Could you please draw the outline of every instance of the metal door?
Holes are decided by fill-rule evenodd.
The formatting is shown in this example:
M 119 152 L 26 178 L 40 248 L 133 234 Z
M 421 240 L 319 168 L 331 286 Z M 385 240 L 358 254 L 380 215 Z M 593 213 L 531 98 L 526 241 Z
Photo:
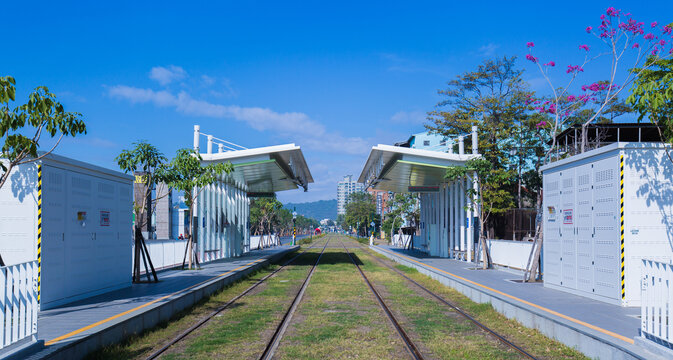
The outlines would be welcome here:
M 561 242 L 562 252 L 561 256 L 562 274 L 561 285 L 573 289 L 577 289 L 577 279 L 576 275 L 577 269 L 577 257 L 575 230 L 575 219 L 576 215 L 575 200 L 575 168 L 562 170 L 560 178 L 561 183 L 560 200 L 562 213 L 561 230 Z
M 575 184 L 576 194 L 575 218 L 577 261 L 577 289 L 589 293 L 593 293 L 594 274 L 593 273 L 593 226 L 592 211 L 593 202 L 592 179 L 592 164 L 586 164 L 577 167 L 575 171 Z
M 99 253 L 94 245 L 95 230 L 95 224 L 93 189 L 93 177 L 80 173 L 69 171 L 66 178 L 68 183 L 66 220 L 68 229 L 65 239 L 65 257 L 66 261 L 65 268 L 65 284 L 67 295 L 74 296 L 86 293 L 92 282 L 95 282 L 99 272 L 97 267 L 98 263 L 93 255 Z
M 66 210 L 68 184 L 66 180 L 66 171 L 47 165 L 42 165 L 42 231 L 41 254 L 41 303 L 47 303 L 67 297 L 65 284 L 68 280 L 65 276 L 65 235 L 67 231 Z
M 561 281 L 561 242 L 559 222 L 561 222 L 560 215 L 560 172 L 556 171 L 554 172 L 545 173 L 543 177 L 544 185 L 543 205 L 544 211 L 544 226 L 543 233 L 544 239 L 543 248 L 544 270 L 544 282 L 555 285 L 560 285 Z
M 593 199 L 594 203 L 593 219 L 594 233 L 594 293 L 614 299 L 620 299 L 620 228 L 619 223 L 620 219 L 619 204 L 619 156 L 615 156 L 594 162 L 593 173 L 594 177 L 593 188 L 594 195 Z

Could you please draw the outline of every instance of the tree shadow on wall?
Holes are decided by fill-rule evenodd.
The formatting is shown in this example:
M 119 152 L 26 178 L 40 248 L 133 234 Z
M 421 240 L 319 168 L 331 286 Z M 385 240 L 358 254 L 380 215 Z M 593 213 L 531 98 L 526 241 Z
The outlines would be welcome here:
M 627 161 L 632 161 L 632 168 L 625 167 L 625 180 L 629 178 L 626 173 L 631 170 L 634 170 L 641 183 L 636 190 L 637 197 L 645 199 L 647 206 L 651 208 L 657 209 L 661 216 L 661 224 L 665 226 L 665 230 L 670 250 L 673 251 L 673 164 L 667 155 L 665 151 L 653 150 L 636 150 L 634 151 L 627 151 L 626 154 L 630 159 L 624 159 Z M 625 229 L 626 232 L 632 229 Z
M 13 168 L 11 175 L 10 173 L 11 189 L 12 193 L 19 202 L 23 202 L 26 196 L 36 196 L 38 179 L 37 178 L 37 170 L 35 164 L 26 165 Z

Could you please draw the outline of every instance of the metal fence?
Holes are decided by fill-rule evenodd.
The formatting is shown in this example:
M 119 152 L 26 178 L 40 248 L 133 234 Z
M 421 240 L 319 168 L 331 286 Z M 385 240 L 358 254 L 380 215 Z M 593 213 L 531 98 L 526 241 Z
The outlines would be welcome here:
M 651 260 L 647 260 L 643 259 L 642 274 L 641 303 L 641 332 L 643 336 L 660 344 L 668 347 L 673 348 L 673 308 L 673 265 Z
M 37 280 L 38 270 L 37 261 L 31 261 L 9 266 L 0 267 L 0 291 L 4 291 L 0 296 L 0 324 L 2 324 L 2 328 L 0 332 L 0 349 L 4 348 L 12 344 L 37 334 L 38 297 L 38 287 Z

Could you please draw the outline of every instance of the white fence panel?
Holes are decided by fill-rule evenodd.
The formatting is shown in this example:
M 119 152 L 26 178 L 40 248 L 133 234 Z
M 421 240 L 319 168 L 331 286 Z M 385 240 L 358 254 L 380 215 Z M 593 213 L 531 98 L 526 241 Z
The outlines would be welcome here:
M 181 265 L 184 257 L 185 249 L 187 245 L 187 240 L 178 240 L 168 239 L 166 240 L 146 240 L 146 244 L 152 263 L 157 270 L 169 268 L 179 265 Z M 144 266 L 141 261 L 141 268 L 144 272 Z M 132 253 L 134 250 L 132 247 Z
M 643 336 L 660 344 L 673 349 L 673 308 L 673 265 L 655 261 L 643 259 L 642 264 L 641 310 L 641 332 Z
M 488 244 L 491 257 L 494 264 L 517 269 L 525 269 L 534 242 L 523 241 L 503 240 L 488 240 Z M 480 257 L 481 252 L 478 256 Z
M 254 236 L 250 236 L 250 250 L 255 250 L 260 248 L 260 243 L 261 237 L 260 235 L 256 235 Z M 269 235 L 264 235 L 264 242 L 266 247 L 277 244 L 277 235 L 272 235 L 271 239 L 269 239 Z
M 411 244 L 413 236 L 414 235 L 408 235 L 394 234 L 393 237 L 391 244 L 393 246 L 401 248 L 408 248 Z
M 0 289 L 2 289 L 2 294 L 0 294 L 0 323 L 3 328 L 0 332 L 0 349 L 24 339 L 37 334 L 37 312 L 38 308 L 37 299 L 37 261 L 31 261 L 9 266 L 0 267 Z

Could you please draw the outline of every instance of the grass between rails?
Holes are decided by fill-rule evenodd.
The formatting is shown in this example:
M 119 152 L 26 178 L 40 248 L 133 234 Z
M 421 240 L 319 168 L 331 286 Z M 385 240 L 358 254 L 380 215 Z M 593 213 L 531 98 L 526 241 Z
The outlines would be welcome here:
M 406 280 L 397 274 L 375 262 L 371 256 L 364 251 L 358 249 L 354 251 L 363 261 L 363 270 L 374 284 L 398 319 L 418 346 L 423 346 L 430 357 L 444 359 L 517 359 L 521 356 L 515 351 L 503 345 L 470 322 L 459 314 L 426 295 L 421 293 Z
M 313 249 L 298 258 L 295 262 L 268 280 L 254 291 L 238 301 L 235 307 L 222 313 L 196 332 L 186 338 L 178 345 L 168 351 L 162 358 L 167 359 L 211 359 L 216 358 L 239 359 L 247 359 L 258 358 L 263 351 L 269 338 L 270 338 L 304 279 L 308 271 L 319 255 L 320 249 Z
M 576 350 L 554 340 L 533 329 L 527 328 L 515 320 L 509 319 L 495 310 L 490 303 L 476 303 L 457 291 L 440 283 L 433 279 L 420 273 L 416 269 L 394 263 L 385 256 L 367 250 L 367 255 L 376 257 L 402 271 L 406 275 L 465 311 L 479 321 L 536 357 L 543 359 L 589 359 L 584 355 Z M 398 275 L 386 269 L 391 274 L 407 283 L 403 287 L 397 281 L 391 285 L 383 284 L 387 287 L 392 286 L 391 292 L 404 292 L 408 289 L 418 289 Z M 421 322 L 421 336 L 426 331 L 432 329 L 423 329 L 427 324 Z M 369 271 L 369 262 L 365 255 L 364 259 L 366 271 Z M 436 307 L 445 307 L 435 300 L 432 300 Z M 418 315 L 411 315 L 412 318 L 418 318 Z M 421 292 L 420 288 L 417 293 Z
M 284 359 L 345 359 L 349 358 L 368 359 L 390 359 L 407 357 L 406 351 L 397 335 L 389 324 L 387 319 L 347 255 L 342 248 L 328 248 L 313 276 L 311 282 L 277 351 L 275 358 Z M 330 246 L 340 244 L 333 241 Z
M 176 336 L 207 315 L 246 289 L 260 279 L 278 268 L 281 264 L 293 257 L 298 253 L 291 253 L 276 262 L 249 275 L 231 284 L 207 298 L 202 299 L 194 306 L 174 315 L 169 321 L 160 324 L 152 329 L 147 330 L 138 335 L 134 335 L 120 343 L 105 347 L 87 355 L 85 359 L 99 359 L 104 360 L 111 359 L 143 359 L 159 348 L 170 339 Z M 246 301 L 244 297 L 241 301 Z M 236 303 L 231 307 L 236 307 Z
M 420 291 L 397 274 L 375 262 L 373 255 L 390 264 L 395 264 L 386 258 L 369 250 L 355 249 L 356 243 L 342 236 L 330 235 L 315 242 L 311 255 L 300 257 L 297 264 L 282 271 L 188 337 L 162 358 L 169 359 L 203 359 L 218 358 L 247 359 L 259 356 L 327 239 L 332 239 L 313 277 L 302 302 L 274 357 L 283 359 L 360 358 L 367 359 L 408 358 L 408 354 L 348 256 L 340 246 L 341 239 L 360 260 L 364 270 L 394 312 L 399 315 L 399 320 L 427 358 L 472 359 L 507 359 L 518 358 L 519 354 L 508 349 L 456 313 Z M 498 313 L 488 304 L 476 304 L 461 294 L 411 268 L 395 265 L 410 277 L 447 299 L 510 340 L 539 358 L 558 359 L 585 359 L 582 354 L 561 344 Z M 165 324 L 121 344 L 109 347 L 89 356 L 90 359 L 142 358 L 242 291 L 277 267 L 273 265 L 247 279 L 232 285 Z

